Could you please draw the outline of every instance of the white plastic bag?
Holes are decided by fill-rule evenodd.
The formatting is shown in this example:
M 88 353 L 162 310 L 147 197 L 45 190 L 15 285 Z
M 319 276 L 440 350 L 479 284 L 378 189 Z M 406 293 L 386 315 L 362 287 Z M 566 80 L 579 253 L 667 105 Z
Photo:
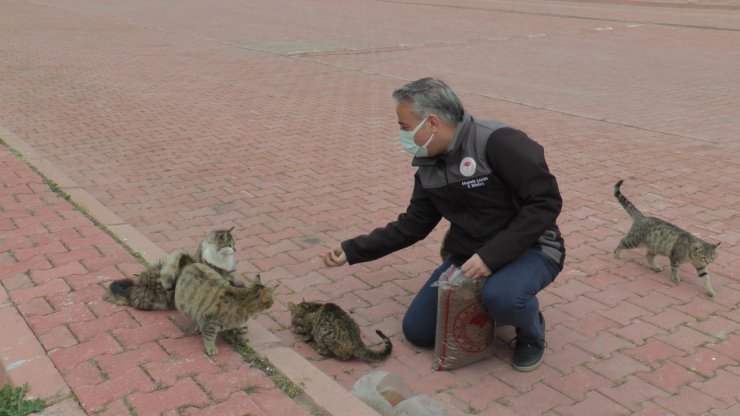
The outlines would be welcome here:
M 448 416 L 448 412 L 442 403 L 426 395 L 415 395 L 407 384 L 400 377 L 381 370 L 368 373 L 356 381 L 351 392 L 383 416 Z
M 401 402 L 413 396 L 413 392 L 407 384 L 397 376 L 381 370 L 368 373 L 356 381 L 351 392 L 382 415 L 389 416 L 393 413 L 393 408 Z

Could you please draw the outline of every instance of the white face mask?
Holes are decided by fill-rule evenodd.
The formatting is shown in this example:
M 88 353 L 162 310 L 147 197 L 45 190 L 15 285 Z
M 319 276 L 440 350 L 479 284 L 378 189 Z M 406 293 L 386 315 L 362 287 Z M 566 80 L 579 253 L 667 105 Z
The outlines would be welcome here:
M 434 132 L 427 141 L 421 146 L 416 145 L 414 138 L 415 134 L 419 131 L 429 116 L 425 116 L 417 126 L 411 131 L 407 131 L 403 130 L 399 131 L 400 142 L 404 150 L 416 157 L 428 157 L 428 151 L 427 147 L 435 136 Z

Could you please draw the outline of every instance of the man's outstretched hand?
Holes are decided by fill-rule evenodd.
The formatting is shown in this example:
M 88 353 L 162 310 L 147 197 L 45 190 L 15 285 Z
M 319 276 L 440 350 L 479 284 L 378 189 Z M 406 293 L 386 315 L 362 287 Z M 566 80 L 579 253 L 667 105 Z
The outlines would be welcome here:
M 330 250 L 324 254 L 323 258 L 324 264 L 328 267 L 337 267 L 342 265 L 346 263 L 347 259 L 345 254 L 341 248 L 340 248 Z

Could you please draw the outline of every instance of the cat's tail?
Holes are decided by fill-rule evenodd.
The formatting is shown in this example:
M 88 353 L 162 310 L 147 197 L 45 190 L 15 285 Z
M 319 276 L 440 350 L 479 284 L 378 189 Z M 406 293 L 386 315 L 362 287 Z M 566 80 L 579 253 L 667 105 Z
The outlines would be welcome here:
M 155 284 L 143 284 L 132 279 L 126 279 L 112 281 L 108 288 L 105 297 L 106 300 L 112 303 L 123 306 L 130 306 L 136 309 L 148 311 L 155 310 L 169 310 L 174 308 L 167 299 L 172 296 L 168 292 L 161 287 L 157 281 Z
M 161 261 L 150 270 L 146 271 L 153 276 L 158 275 L 158 280 L 165 290 L 172 290 L 175 286 L 177 278 L 184 267 L 197 261 L 185 251 L 181 249 L 178 249 L 170 254 L 162 261 Z
M 359 358 L 366 361 L 378 361 L 387 358 L 390 354 L 392 350 L 392 344 L 390 339 L 384 333 L 379 330 L 376 330 L 376 334 L 378 334 L 383 340 L 384 344 L 384 348 L 378 351 L 369 349 L 363 345 L 363 347 L 358 349 L 355 353 L 355 357 Z
M 620 204 L 633 219 L 637 219 L 644 218 L 644 215 L 637 209 L 635 205 L 631 202 L 621 193 L 620 188 L 624 180 L 619 180 L 614 187 L 614 194 L 616 198 Z
M 134 286 L 134 281 L 131 279 L 120 279 L 112 282 L 108 287 L 105 298 L 108 301 L 118 305 L 127 306 L 131 305 L 131 291 Z

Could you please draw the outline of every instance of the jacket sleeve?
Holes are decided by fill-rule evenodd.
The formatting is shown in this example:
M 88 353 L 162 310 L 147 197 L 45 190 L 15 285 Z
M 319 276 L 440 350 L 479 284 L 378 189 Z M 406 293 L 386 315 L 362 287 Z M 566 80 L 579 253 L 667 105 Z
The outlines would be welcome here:
M 410 202 L 406 212 L 399 215 L 397 220 L 388 224 L 384 227 L 378 228 L 367 235 L 362 235 L 342 242 L 341 246 L 347 257 L 348 263 L 352 264 L 374 260 L 401 249 L 405 248 L 426 237 L 434 228 L 441 219 L 441 215 L 433 205 L 422 188 L 417 174 L 415 176 L 415 183 Z
M 511 128 L 503 128 L 495 131 L 487 141 L 486 154 L 494 172 L 505 184 L 508 188 L 518 212 L 506 229 L 496 234 L 479 250 L 478 254 L 487 266 L 493 271 L 497 270 L 515 259 L 536 242 L 546 229 L 554 224 L 562 208 L 562 200 L 556 179 L 550 172 L 545 160 L 543 147 L 522 132 Z

